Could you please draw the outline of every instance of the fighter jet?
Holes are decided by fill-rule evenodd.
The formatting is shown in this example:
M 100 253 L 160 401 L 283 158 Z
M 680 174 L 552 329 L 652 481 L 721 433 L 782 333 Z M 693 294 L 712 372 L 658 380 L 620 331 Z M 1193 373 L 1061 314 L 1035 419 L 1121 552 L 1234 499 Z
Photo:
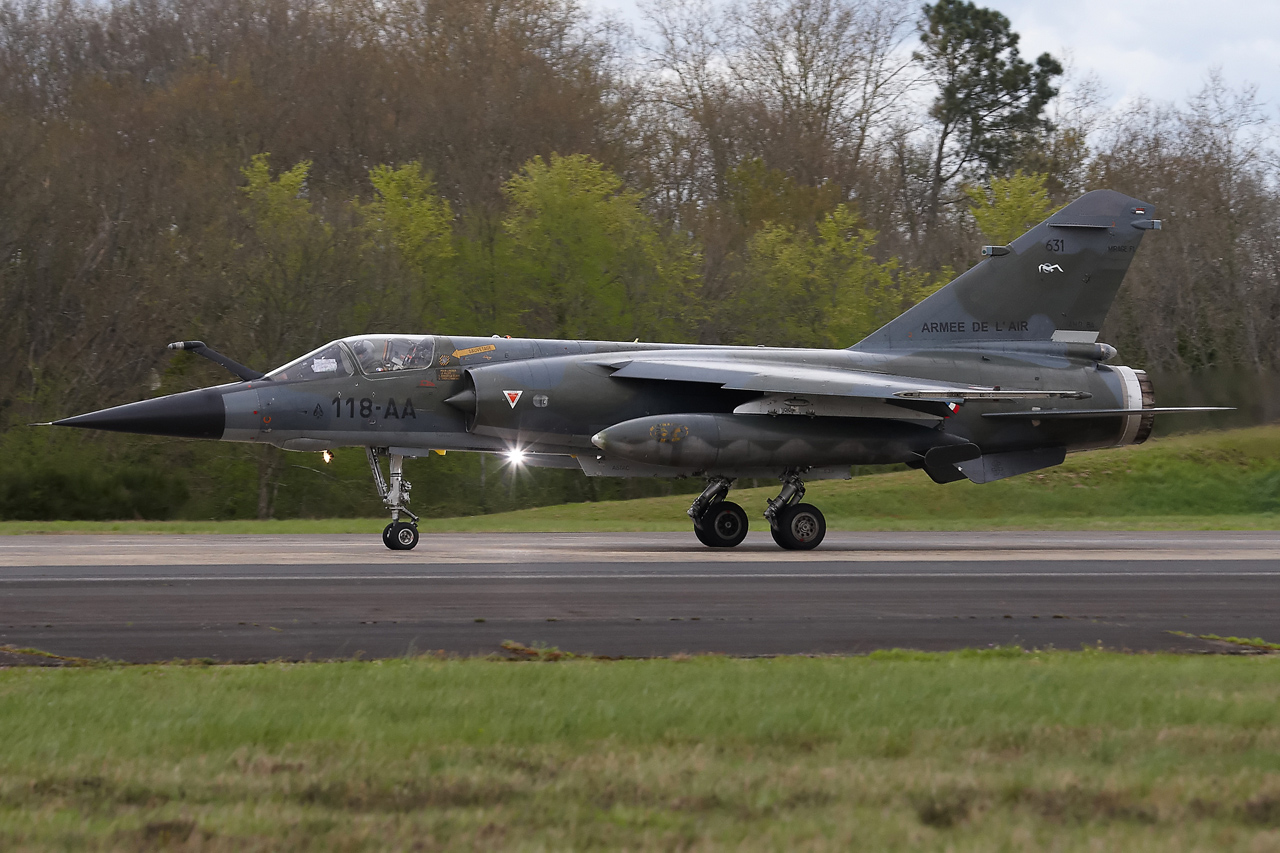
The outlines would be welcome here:
M 819 546 L 827 527 L 821 510 L 803 501 L 806 480 L 850 477 L 850 466 L 904 463 L 940 484 L 966 479 L 981 484 L 1061 464 L 1068 452 L 1143 443 L 1158 413 L 1212 410 L 1157 408 L 1146 372 L 1109 363 L 1118 351 L 1096 339 L 1144 233 L 1161 228 L 1152 205 L 1107 189 L 1085 194 L 1006 246 L 985 246 L 978 264 L 849 349 L 807 349 L 370 333 L 339 339 L 263 375 L 192 340 L 168 345 L 210 358 L 238 377 L 234 383 L 152 399 L 58 420 L 55 425 L 177 437 L 271 444 L 286 450 L 314 452 L 354 446 L 364 448 L 379 493 L 390 512 L 383 543 L 395 551 L 415 548 L 420 520 L 411 510 L 403 459 L 448 451 L 501 453 L 517 464 L 581 469 L 587 476 L 702 477 L 707 485 L 687 509 L 696 537 L 709 548 L 734 548 L 748 535 L 748 513 L 726 497 L 739 478 L 778 478 L 782 487 L 762 512 L 773 538 L 782 549 L 805 550 Z

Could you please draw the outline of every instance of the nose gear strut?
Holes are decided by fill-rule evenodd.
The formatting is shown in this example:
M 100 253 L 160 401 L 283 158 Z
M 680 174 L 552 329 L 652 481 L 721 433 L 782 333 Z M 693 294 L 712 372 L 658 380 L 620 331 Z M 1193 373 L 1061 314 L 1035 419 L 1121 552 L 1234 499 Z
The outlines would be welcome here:
M 389 449 L 366 447 L 366 455 L 380 496 L 391 513 L 391 522 L 383 531 L 383 542 L 391 550 L 412 550 L 418 542 L 418 516 L 407 509 L 411 485 L 403 476 L 403 456 L 389 453 Z M 390 486 L 384 477 L 378 460 L 381 455 L 389 455 Z M 412 520 L 408 523 L 399 520 L 402 514 Z

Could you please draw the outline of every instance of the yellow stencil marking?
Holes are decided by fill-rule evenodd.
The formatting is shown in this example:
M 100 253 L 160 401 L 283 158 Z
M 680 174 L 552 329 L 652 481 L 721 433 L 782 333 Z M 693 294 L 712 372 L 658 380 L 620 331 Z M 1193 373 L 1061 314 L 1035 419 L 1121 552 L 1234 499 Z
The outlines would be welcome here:
M 458 358 L 496 350 L 496 345 L 489 344 L 466 349 L 454 350 L 453 357 Z

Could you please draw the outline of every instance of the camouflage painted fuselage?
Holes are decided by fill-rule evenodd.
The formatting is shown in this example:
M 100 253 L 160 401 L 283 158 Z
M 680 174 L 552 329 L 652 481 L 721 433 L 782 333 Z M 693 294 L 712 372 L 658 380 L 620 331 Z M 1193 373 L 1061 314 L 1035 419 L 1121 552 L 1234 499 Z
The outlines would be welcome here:
M 225 409 L 223 440 L 269 443 L 290 450 L 318 450 L 348 446 L 392 447 L 413 450 L 523 451 L 572 457 L 590 474 L 713 474 L 701 459 L 683 464 L 672 456 L 636 459 L 637 453 L 614 456 L 592 443 L 593 436 L 627 421 L 657 417 L 678 433 L 692 415 L 721 415 L 722 426 L 739 426 L 738 432 L 713 439 L 726 445 L 746 440 L 751 446 L 725 464 L 732 472 L 910 461 L 934 446 L 965 442 L 976 444 L 987 454 L 1056 446 L 1071 451 L 1115 445 L 1139 438 L 1139 414 L 1044 420 L 986 418 L 984 414 L 1026 409 L 1025 401 L 971 401 L 946 414 L 882 402 L 849 403 L 837 396 L 802 392 L 781 394 L 726 388 L 709 383 L 617 378 L 613 367 L 635 354 L 658 354 L 695 363 L 714 357 L 785 374 L 788 367 L 824 367 L 951 383 L 1036 390 L 1071 389 L 1089 394 L 1088 398 L 1055 403 L 1055 409 L 1140 409 L 1122 369 L 1100 363 L 1096 345 L 1044 343 L 1039 352 L 1007 352 L 998 347 L 875 353 L 840 350 L 680 346 L 600 342 L 436 337 L 434 368 L 293 382 L 261 380 L 188 393 L 219 396 Z M 679 447 L 680 441 L 655 441 L 655 449 Z M 776 398 L 772 411 L 758 403 Z

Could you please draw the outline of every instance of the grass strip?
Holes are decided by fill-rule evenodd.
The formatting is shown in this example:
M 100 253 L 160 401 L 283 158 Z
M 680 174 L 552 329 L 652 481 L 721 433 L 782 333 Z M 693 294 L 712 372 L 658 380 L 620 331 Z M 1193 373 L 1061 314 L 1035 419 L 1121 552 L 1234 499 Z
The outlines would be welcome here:
M 66 666 L 105 666 L 112 665 L 116 662 L 103 660 L 72 656 L 60 655 L 36 648 L 30 647 L 17 647 L 10 644 L 2 644 L 0 648 L 0 656 L 7 655 L 23 658 L 35 658 L 39 660 L 51 662 Z
M 1171 631 L 1170 633 L 1180 636 L 1221 642 L 1252 649 L 1264 651 L 1280 651 L 1280 643 L 1270 642 L 1258 637 L 1252 638 L 1246 638 L 1231 636 L 1222 636 L 1214 634 L 1193 634 L 1181 631 Z
M 164 666 L 0 670 L 0 847 L 30 849 L 128 849 L 183 844 L 207 850 L 514 848 L 989 850 L 993 849 L 1270 850 L 1280 828 L 1280 659 L 1270 656 L 1175 656 L 999 649 L 939 654 L 884 652 L 857 658 L 733 659 L 703 656 L 614 662 L 523 651 L 517 642 L 508 652 L 520 662 L 423 658 L 390 661 L 202 667 Z

